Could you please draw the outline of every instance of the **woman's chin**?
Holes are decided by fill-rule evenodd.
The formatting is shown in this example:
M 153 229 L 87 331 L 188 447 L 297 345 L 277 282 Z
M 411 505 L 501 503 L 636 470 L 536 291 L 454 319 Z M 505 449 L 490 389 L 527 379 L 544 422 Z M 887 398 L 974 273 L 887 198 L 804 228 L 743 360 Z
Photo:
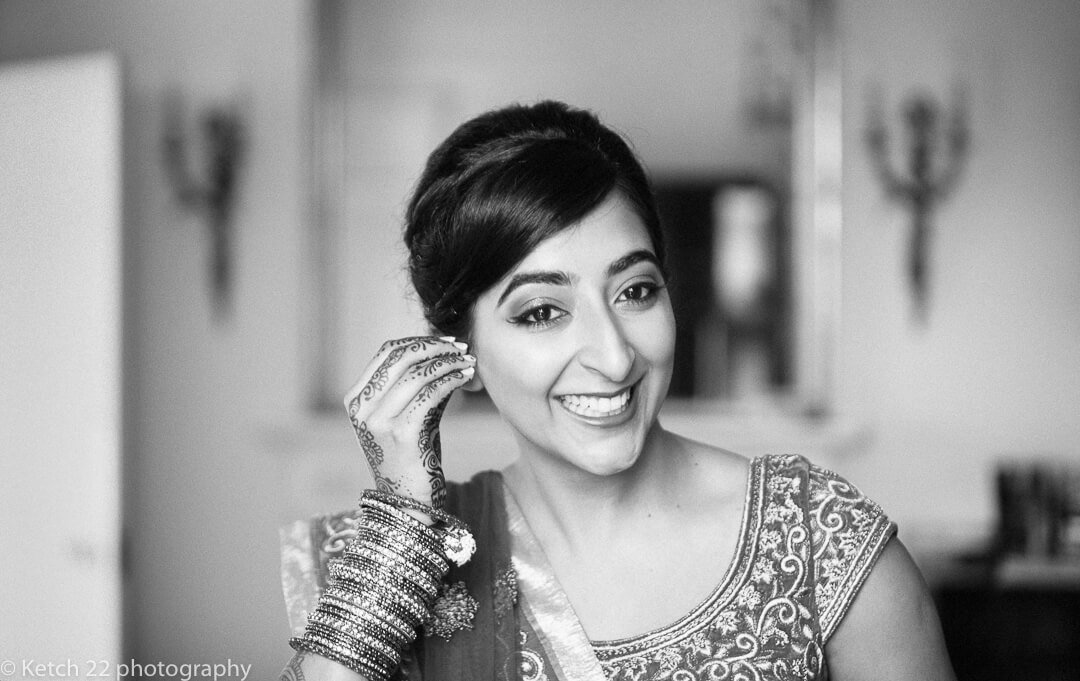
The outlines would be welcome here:
M 599 477 L 612 477 L 624 473 L 632 468 L 636 462 L 636 459 L 628 461 L 607 462 L 585 465 L 578 465 L 578 468 L 591 475 Z
M 588 474 L 600 477 L 607 477 L 619 475 L 633 469 L 640 459 L 642 448 L 640 443 L 627 443 L 622 446 L 613 448 L 609 446 L 585 449 L 567 462 Z
M 640 464 L 642 455 L 653 430 L 659 426 L 654 418 L 646 419 L 647 414 L 636 403 L 629 418 L 616 425 L 597 426 L 574 416 L 565 414 L 546 431 L 539 431 L 534 438 L 522 430 L 515 429 L 522 454 L 555 463 L 556 467 L 566 471 L 575 470 L 595 477 L 606 477 L 617 476 L 633 469 Z

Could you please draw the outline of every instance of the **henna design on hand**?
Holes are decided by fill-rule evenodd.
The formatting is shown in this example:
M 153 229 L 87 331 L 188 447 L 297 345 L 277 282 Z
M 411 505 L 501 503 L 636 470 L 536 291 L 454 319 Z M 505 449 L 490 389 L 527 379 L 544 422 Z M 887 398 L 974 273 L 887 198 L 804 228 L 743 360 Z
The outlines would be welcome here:
M 412 489 L 421 481 L 414 478 L 415 473 L 400 471 L 388 478 L 381 469 L 386 465 L 386 453 L 366 424 L 367 402 L 379 399 L 389 384 L 392 371 L 409 353 L 424 352 L 439 347 L 444 340 L 428 336 L 417 336 L 387 341 L 378 353 L 384 358 L 358 393 L 347 402 L 347 412 L 357 438 L 373 474 L 376 489 L 384 492 L 424 496 L 423 487 Z M 435 406 L 428 409 L 421 422 L 417 441 L 421 463 L 428 477 L 432 505 L 439 509 L 445 504 L 446 492 L 445 480 L 441 467 L 441 446 L 438 423 L 449 400 L 447 395 Z M 461 352 L 441 352 L 425 358 L 408 369 L 407 380 L 421 383 L 417 394 L 411 401 L 412 419 L 419 416 L 420 410 L 433 402 L 442 388 L 449 382 L 463 378 L 461 370 L 438 375 L 462 361 Z
M 430 401 L 433 395 L 440 389 L 442 385 L 450 381 L 463 378 L 462 370 L 455 370 L 422 386 L 414 399 L 414 404 L 418 405 Z M 430 411 L 425 418 L 430 416 Z
M 394 494 L 401 494 L 401 486 L 399 482 L 392 481 L 387 478 L 377 475 L 375 481 L 377 490 L 383 492 Z
M 349 402 L 348 415 L 358 441 L 365 454 L 369 465 L 377 475 L 377 467 L 384 462 L 384 451 L 368 428 L 365 422 L 359 420 L 358 416 L 360 405 L 360 395 Z
M 388 381 L 389 369 L 400 361 L 406 353 L 420 351 L 437 345 L 439 339 L 426 336 L 416 336 L 392 340 L 384 344 L 382 351 L 390 348 L 394 348 L 376 370 L 371 378 L 357 397 L 366 402 L 371 400 L 377 392 L 385 388 Z
M 383 449 L 377 442 L 365 423 L 360 422 L 356 430 L 357 438 L 364 452 L 370 467 L 375 471 L 379 465 L 383 463 L 385 458 Z
M 399 348 L 392 351 L 376 370 L 369 381 L 363 388 L 358 396 L 366 402 L 371 400 L 377 392 L 385 388 L 389 378 L 389 369 L 400 360 L 400 358 L 406 353 L 406 348 Z
M 359 432 L 362 425 L 358 418 L 358 414 L 360 407 L 360 397 L 359 395 L 350 401 L 347 410 L 348 416 L 355 432 L 356 432 L 359 437 Z
M 418 365 L 412 369 L 411 373 L 413 376 L 426 378 L 437 374 L 441 368 L 452 364 L 459 360 L 462 356 L 458 353 L 445 353 L 436 355 L 426 362 Z
M 420 450 L 422 463 L 428 475 L 431 489 L 431 505 L 437 509 L 444 508 L 446 495 L 445 477 L 442 470 L 441 461 L 441 442 L 439 426 L 442 415 L 449 401 L 449 396 L 430 409 L 424 418 L 417 443 Z

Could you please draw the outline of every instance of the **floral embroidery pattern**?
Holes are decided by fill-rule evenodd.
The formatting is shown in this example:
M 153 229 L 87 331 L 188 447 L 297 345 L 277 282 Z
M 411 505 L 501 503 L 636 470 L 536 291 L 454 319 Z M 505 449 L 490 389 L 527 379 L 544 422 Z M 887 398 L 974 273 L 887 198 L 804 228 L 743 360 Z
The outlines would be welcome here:
M 354 538 L 358 532 L 360 524 L 360 516 L 358 511 L 350 510 L 336 514 L 324 516 L 319 519 L 322 541 L 320 545 L 321 551 L 331 558 L 341 554 L 350 540 Z
M 862 495 L 858 489 L 831 471 L 813 466 L 809 468 L 809 506 L 812 516 L 810 525 L 813 531 L 814 561 L 817 567 L 815 599 L 824 638 L 828 638 L 835 629 L 865 577 L 866 573 L 895 527 L 885 519 L 883 511 L 876 503 Z M 865 565 L 866 571 L 853 569 Z
M 452 585 L 443 584 L 440 588 L 438 596 L 433 606 L 432 619 L 424 625 L 427 636 L 437 635 L 446 640 L 450 639 L 455 632 L 465 629 L 472 629 L 475 616 L 479 606 L 478 602 L 470 595 L 464 582 L 460 581 Z
M 633 639 L 593 643 L 603 670 L 610 681 L 798 680 L 827 678 L 822 649 L 894 528 L 879 507 L 835 474 L 812 466 L 799 456 L 769 456 L 753 461 L 743 531 L 731 575 L 704 603 L 674 625 Z
M 328 573 L 328 565 L 330 560 L 341 556 L 346 546 L 358 533 L 361 521 L 360 509 L 352 509 L 338 513 L 319 517 L 313 520 L 313 544 L 319 547 L 317 554 L 319 560 L 316 598 L 322 591 L 326 586 L 326 577 Z

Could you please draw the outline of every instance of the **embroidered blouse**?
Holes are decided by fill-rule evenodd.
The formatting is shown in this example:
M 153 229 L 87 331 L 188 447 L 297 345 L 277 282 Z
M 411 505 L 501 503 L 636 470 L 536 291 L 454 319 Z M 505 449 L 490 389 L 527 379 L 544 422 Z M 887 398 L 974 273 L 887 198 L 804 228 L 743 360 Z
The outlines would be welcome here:
M 896 527 L 877 505 L 844 479 L 797 456 L 770 456 L 753 459 L 736 557 L 718 586 L 704 602 L 672 625 L 641 636 L 615 641 L 596 641 L 591 645 L 609 681 L 736 679 L 827 679 L 823 650 Z
M 750 462 L 747 491 L 736 555 L 714 591 L 693 610 L 669 626 L 635 637 L 614 641 L 589 641 L 512 496 L 505 490 L 498 472 L 482 473 L 465 485 L 452 485 L 451 501 L 460 496 L 460 513 L 486 541 L 464 570 L 480 570 L 460 583 L 453 573 L 440 600 L 480 598 L 484 605 L 476 621 L 452 622 L 445 642 L 430 631 L 417 642 L 437 660 L 424 671 L 411 654 L 399 678 L 489 678 L 477 670 L 469 651 L 493 650 L 494 678 L 512 680 L 703 681 L 707 679 L 785 680 L 829 678 L 823 650 L 896 527 L 878 506 L 837 474 L 813 465 L 801 456 L 762 456 Z M 293 630 L 299 634 L 325 585 L 327 564 L 356 533 L 360 514 L 355 510 L 298 522 L 283 531 L 283 584 Z M 457 671 L 447 674 L 449 658 Z

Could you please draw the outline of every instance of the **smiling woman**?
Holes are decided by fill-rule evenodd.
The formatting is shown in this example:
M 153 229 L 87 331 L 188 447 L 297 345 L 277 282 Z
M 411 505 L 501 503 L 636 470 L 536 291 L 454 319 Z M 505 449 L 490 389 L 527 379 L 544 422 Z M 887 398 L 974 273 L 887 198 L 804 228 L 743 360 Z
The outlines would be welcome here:
M 754 678 L 759 679 L 951 679 L 937 620 L 922 580 L 883 510 L 846 481 L 798 456 L 747 457 L 667 431 L 659 421 L 675 358 L 675 322 L 666 286 L 663 242 L 649 181 L 627 143 L 587 111 L 550 101 L 490 111 L 462 125 L 432 153 L 409 206 L 405 236 L 412 278 L 433 334 L 385 341 L 344 400 L 378 489 L 363 492 L 360 511 L 321 519 L 301 532 L 289 562 L 306 616 L 291 643 L 297 651 L 285 678 L 540 679 Z M 439 432 L 446 403 L 456 390 L 484 387 L 516 438 L 519 458 L 503 470 L 480 472 L 466 484 L 445 483 Z
M 505 278 L 476 300 L 470 339 L 478 360 L 478 376 L 517 438 L 519 450 L 529 449 L 531 460 L 553 459 L 598 475 L 618 473 L 634 463 L 667 392 L 674 356 L 675 324 L 661 269 L 644 223 L 617 192 L 578 223 L 542 242 Z

